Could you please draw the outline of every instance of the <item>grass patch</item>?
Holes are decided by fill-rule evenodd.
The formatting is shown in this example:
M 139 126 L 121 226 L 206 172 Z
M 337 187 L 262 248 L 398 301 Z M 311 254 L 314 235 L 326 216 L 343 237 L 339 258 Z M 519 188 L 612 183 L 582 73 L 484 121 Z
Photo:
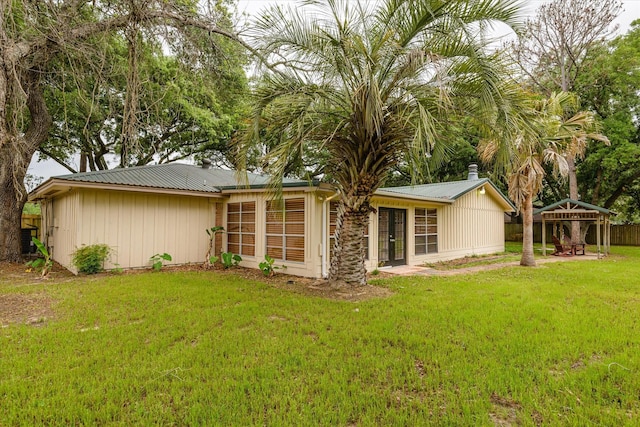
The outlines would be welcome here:
M 262 282 L 215 272 L 168 272 L 75 279 L 69 282 L 20 285 L 0 283 L 0 294 L 47 297 L 56 316 L 36 325 L 12 324 L 0 330 L 0 425 L 138 424 L 279 425 L 588 425 L 635 425 L 640 414 L 640 283 L 640 249 L 614 248 L 615 257 L 594 261 L 549 264 L 533 269 L 514 267 L 463 276 L 376 278 L 373 283 L 393 289 L 393 296 L 354 303 L 306 296 Z
M 437 270 L 453 270 L 478 266 L 500 264 L 516 262 L 520 261 L 522 253 L 522 243 L 514 242 L 505 242 L 505 251 L 501 253 L 490 254 L 486 255 L 477 255 L 460 258 L 452 260 L 423 264 L 427 267 L 433 268 Z M 534 244 L 534 258 L 539 259 L 544 258 L 542 255 L 542 244 Z M 548 247 L 549 254 L 554 250 Z

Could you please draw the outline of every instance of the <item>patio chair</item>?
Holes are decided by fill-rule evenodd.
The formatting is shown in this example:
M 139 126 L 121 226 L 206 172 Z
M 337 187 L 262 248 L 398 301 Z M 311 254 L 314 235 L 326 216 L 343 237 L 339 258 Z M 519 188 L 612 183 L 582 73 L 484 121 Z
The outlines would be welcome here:
M 559 256 L 571 256 L 575 255 L 573 250 L 572 245 L 563 245 L 559 239 L 555 236 L 552 236 L 553 241 L 555 249 L 555 250 L 552 254 L 552 255 Z
M 585 255 L 586 244 L 584 243 L 580 243 L 574 244 L 572 243 L 572 239 L 570 238 L 566 235 L 564 235 L 563 240 L 563 246 L 571 246 L 571 248 L 573 255 Z

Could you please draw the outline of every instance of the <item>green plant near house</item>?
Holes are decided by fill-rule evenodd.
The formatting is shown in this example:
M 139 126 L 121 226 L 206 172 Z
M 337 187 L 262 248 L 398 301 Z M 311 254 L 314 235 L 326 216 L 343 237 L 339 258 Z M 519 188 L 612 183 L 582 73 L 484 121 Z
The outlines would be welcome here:
M 233 254 L 232 252 L 223 252 L 221 255 L 221 261 L 224 268 L 226 269 L 237 266 L 242 260 L 241 256 L 237 254 Z
M 262 272 L 264 276 L 269 277 L 273 276 L 275 274 L 275 270 L 280 269 L 286 269 L 286 265 L 280 266 L 274 265 L 275 260 L 271 257 L 269 255 L 265 255 L 265 261 L 259 263 L 259 268 Z
M 224 227 L 220 226 L 215 226 L 205 230 L 209 237 L 209 243 L 208 250 L 205 257 L 205 261 L 203 267 L 206 269 L 212 266 L 218 261 L 219 257 L 215 255 L 215 250 L 214 246 L 215 242 L 215 238 L 218 233 L 224 232 Z
M 172 261 L 172 259 L 171 255 L 165 252 L 166 253 L 160 254 L 156 254 L 149 258 L 152 264 L 152 267 L 154 271 L 159 271 L 162 269 L 164 261 Z
M 111 274 L 115 274 L 118 275 L 123 273 L 124 271 L 124 269 L 118 263 L 114 263 L 114 269 L 113 267 L 110 271 Z
M 95 274 L 104 270 L 104 263 L 112 252 L 111 248 L 105 244 L 95 244 L 93 245 L 85 245 L 75 250 L 72 254 L 72 263 L 77 268 L 78 272 L 86 274 Z
M 46 247 L 40 240 L 35 237 L 32 237 L 32 240 L 36 246 L 43 258 L 38 258 L 25 264 L 29 267 L 40 271 L 42 278 L 46 278 L 50 272 L 53 266 L 53 262 L 49 253 Z

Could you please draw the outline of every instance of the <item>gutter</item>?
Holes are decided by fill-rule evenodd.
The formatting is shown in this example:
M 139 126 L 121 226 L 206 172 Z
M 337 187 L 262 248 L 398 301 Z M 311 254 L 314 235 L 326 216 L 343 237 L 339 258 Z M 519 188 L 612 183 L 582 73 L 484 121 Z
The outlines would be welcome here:
M 327 213 L 328 203 L 339 195 L 341 193 L 337 192 L 331 196 L 323 198 L 322 209 L 322 222 L 321 255 L 321 275 L 324 280 L 328 277 L 326 261 L 327 255 L 327 240 L 328 236 L 327 221 Z

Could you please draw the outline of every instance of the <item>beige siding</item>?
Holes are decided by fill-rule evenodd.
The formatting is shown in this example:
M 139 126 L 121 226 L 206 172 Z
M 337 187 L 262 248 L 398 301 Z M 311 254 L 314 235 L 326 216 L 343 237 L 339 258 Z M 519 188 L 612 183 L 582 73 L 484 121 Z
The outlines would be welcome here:
M 117 265 L 124 268 L 149 267 L 149 257 L 155 254 L 167 252 L 174 258 L 170 264 L 198 263 L 203 262 L 208 243 L 208 237 L 205 230 L 213 226 L 215 218 L 215 203 L 207 198 L 113 191 L 102 191 L 81 190 L 73 192 L 71 196 L 58 197 L 53 201 L 55 230 L 53 244 L 55 248 L 54 259 L 71 270 L 70 255 L 78 246 L 96 244 L 106 244 L 114 250 L 110 261 L 104 266 L 111 269 Z
M 439 251 L 437 255 L 428 255 L 420 257 L 429 260 L 443 260 L 475 255 L 487 254 L 504 251 L 504 228 L 503 223 L 504 211 L 495 199 L 488 194 L 480 194 L 476 191 L 471 191 L 458 199 L 454 204 L 442 208 L 438 213 Z
M 227 203 L 255 201 L 256 205 L 255 256 L 243 256 L 242 266 L 256 268 L 264 259 L 266 251 L 266 202 L 271 199 L 269 194 L 261 190 L 240 192 L 229 195 L 227 200 L 182 196 L 104 190 L 96 191 L 85 189 L 71 191 L 43 205 L 44 229 L 55 260 L 71 269 L 70 255 L 78 246 L 99 243 L 107 244 L 115 250 L 112 259 L 105 267 L 110 268 L 117 264 L 123 268 L 150 267 L 149 258 L 156 253 L 170 253 L 175 264 L 204 262 L 209 240 L 205 230 L 216 225 L 226 226 Z M 504 250 L 503 207 L 493 195 L 471 191 L 451 204 L 428 203 L 391 198 L 375 197 L 371 205 L 376 209 L 386 207 L 406 210 L 406 260 L 409 266 L 477 254 L 495 253 Z M 304 262 L 276 261 L 277 266 L 287 265 L 286 274 L 320 278 L 322 272 L 322 209 L 327 209 L 325 220 L 327 236 L 329 231 L 328 203 L 324 204 L 315 190 L 305 191 L 285 191 L 284 198 L 303 198 L 305 202 L 305 231 Z M 438 217 L 438 253 L 415 256 L 414 213 L 417 208 L 436 208 Z M 369 259 L 366 264 L 369 270 L 378 268 L 378 216 L 372 213 L 369 228 Z M 329 266 L 329 238 L 324 249 L 327 271 Z M 221 247 L 227 249 L 226 237 L 223 233 Z
M 316 278 L 321 276 L 321 208 L 322 204 L 317 198 L 314 191 L 297 191 L 295 192 L 285 192 L 283 198 L 304 198 L 305 202 L 305 253 L 304 262 L 296 262 L 276 260 L 275 265 L 280 266 L 285 265 L 287 269 L 279 271 L 288 274 Z M 250 268 L 258 268 L 259 263 L 265 260 L 266 248 L 266 202 L 271 199 L 270 195 L 264 192 L 244 192 L 242 193 L 232 194 L 228 200 L 229 203 L 256 201 L 256 209 L 255 256 L 243 256 L 243 260 L 240 265 Z M 226 205 L 224 217 L 226 228 Z M 226 236 L 224 245 L 226 249 Z
M 480 194 L 476 191 L 472 191 L 458 198 L 453 204 L 444 204 L 428 203 L 386 198 L 374 198 L 372 205 L 376 210 L 383 207 L 407 210 L 406 225 L 407 236 L 406 261 L 408 265 L 417 265 L 475 255 L 495 253 L 504 251 L 504 230 L 503 221 L 504 211 L 498 200 L 488 193 Z M 437 209 L 438 221 L 438 252 L 415 256 L 414 216 L 416 208 Z M 372 214 L 372 220 L 370 226 L 370 259 L 366 264 L 369 271 L 378 267 L 378 219 L 377 214 Z
M 79 201 L 80 199 L 78 191 L 72 191 L 55 198 L 55 200 L 47 200 L 43 205 L 44 229 L 42 232 L 53 259 L 62 265 L 74 271 L 71 265 L 71 254 L 78 245 L 79 216 Z

